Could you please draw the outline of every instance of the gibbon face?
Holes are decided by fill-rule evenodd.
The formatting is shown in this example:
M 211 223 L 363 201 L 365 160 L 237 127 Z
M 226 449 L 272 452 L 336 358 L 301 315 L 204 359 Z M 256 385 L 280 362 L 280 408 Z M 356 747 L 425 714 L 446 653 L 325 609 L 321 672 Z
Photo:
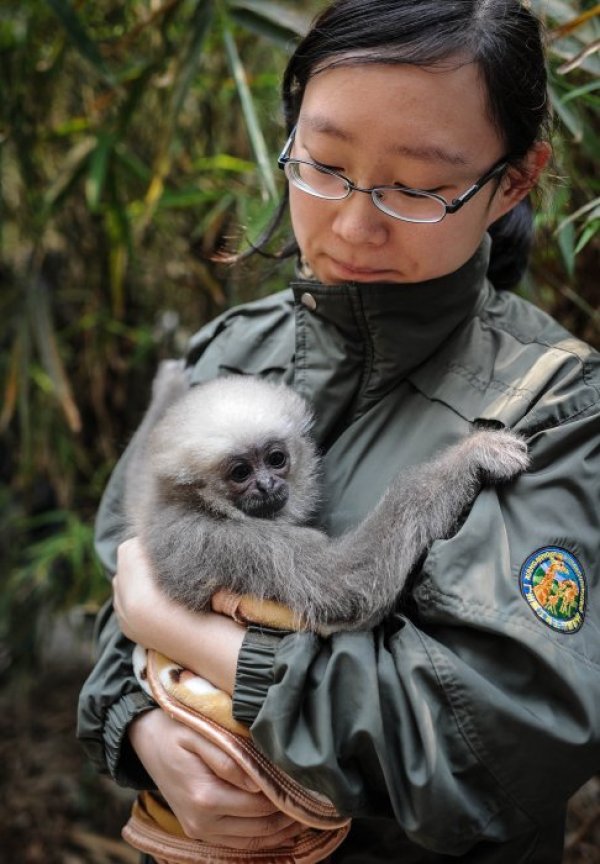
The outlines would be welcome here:
M 287 387 L 248 376 L 215 379 L 194 387 L 171 407 L 151 432 L 148 450 L 150 473 L 157 485 L 157 494 L 187 510 L 201 510 L 235 519 L 247 517 L 283 520 L 292 524 L 303 524 L 314 513 L 318 500 L 318 457 L 310 434 L 311 414 L 303 399 Z
M 244 453 L 229 455 L 221 465 L 221 475 L 226 491 L 227 496 L 232 504 L 247 515 L 258 518 L 274 518 L 287 502 L 289 497 L 289 487 L 287 479 L 290 469 L 290 455 L 286 446 L 283 442 L 272 440 L 261 446 L 257 446 Z

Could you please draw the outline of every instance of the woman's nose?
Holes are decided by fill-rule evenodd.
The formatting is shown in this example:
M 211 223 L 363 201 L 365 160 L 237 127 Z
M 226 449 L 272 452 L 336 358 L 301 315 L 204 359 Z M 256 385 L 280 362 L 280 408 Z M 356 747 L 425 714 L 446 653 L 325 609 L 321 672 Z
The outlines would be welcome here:
M 332 231 L 346 242 L 357 244 L 383 245 L 387 239 L 389 226 L 385 222 L 390 218 L 376 209 L 370 194 L 354 191 L 349 197 L 336 203 L 336 212 L 332 224 Z

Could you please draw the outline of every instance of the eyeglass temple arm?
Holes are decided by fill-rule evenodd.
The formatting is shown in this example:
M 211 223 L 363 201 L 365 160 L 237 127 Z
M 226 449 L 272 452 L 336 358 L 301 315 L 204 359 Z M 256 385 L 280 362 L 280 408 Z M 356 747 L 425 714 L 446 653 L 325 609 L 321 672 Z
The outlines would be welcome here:
M 288 158 L 288 155 L 290 150 L 295 136 L 297 126 L 294 126 L 291 131 L 289 136 L 278 158 L 277 163 L 279 168 L 283 169 Z
M 452 203 L 447 205 L 446 212 L 451 214 L 457 211 L 466 203 L 484 186 L 495 177 L 502 173 L 508 165 L 508 161 L 502 161 L 494 166 L 475 183 L 460 196 L 452 200 Z

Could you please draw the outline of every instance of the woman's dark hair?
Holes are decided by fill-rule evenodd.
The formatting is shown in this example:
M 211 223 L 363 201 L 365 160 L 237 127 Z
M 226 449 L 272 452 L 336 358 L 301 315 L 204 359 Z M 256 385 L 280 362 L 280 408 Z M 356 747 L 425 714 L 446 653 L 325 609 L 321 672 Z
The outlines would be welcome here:
M 283 80 L 282 95 L 285 120 L 288 132 L 296 124 L 308 80 L 324 70 L 344 65 L 379 64 L 430 66 L 456 60 L 477 62 L 486 85 L 489 115 L 504 142 L 504 151 L 510 163 L 517 166 L 535 142 L 547 134 L 549 122 L 545 62 L 540 22 L 519 0 L 334 0 L 319 16 L 290 59 Z M 496 281 L 506 288 L 516 284 L 525 269 L 532 233 L 524 220 L 532 210 L 525 204 L 515 208 L 492 227 L 491 234 L 502 235 L 506 260 L 513 232 L 519 249 L 520 266 L 515 267 L 507 260 L 508 267 L 499 275 L 496 267 Z M 490 273 L 495 272 L 492 259 Z

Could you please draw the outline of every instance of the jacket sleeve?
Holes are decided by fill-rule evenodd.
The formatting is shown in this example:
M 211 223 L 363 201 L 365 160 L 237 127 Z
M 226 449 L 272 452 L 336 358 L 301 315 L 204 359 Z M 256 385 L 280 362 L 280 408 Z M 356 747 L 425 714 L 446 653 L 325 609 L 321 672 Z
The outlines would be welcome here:
M 413 841 L 437 852 L 459 856 L 482 839 L 503 842 L 547 824 L 600 763 L 600 638 L 599 608 L 600 418 L 597 408 L 530 436 L 531 470 L 506 488 L 484 489 L 455 537 L 434 543 L 417 578 L 412 595 L 393 618 L 372 632 L 339 633 L 326 641 L 309 634 L 295 634 L 268 641 L 249 631 L 240 656 L 234 704 L 235 715 L 251 725 L 252 736 L 267 756 L 302 783 L 328 795 L 341 811 L 353 816 L 392 815 Z M 573 555 L 583 570 L 581 592 L 587 592 L 582 625 L 568 633 L 541 620 L 520 588 L 520 576 L 532 553 L 558 547 Z
M 127 726 L 139 714 L 156 706 L 140 687 L 134 675 L 131 662 L 132 644 L 120 631 L 109 601 L 99 614 L 96 624 L 96 659 L 93 669 L 84 684 L 79 697 L 77 735 L 93 765 L 101 773 L 109 773 L 119 784 L 135 788 L 152 788 L 153 783 L 130 746 L 126 734 Z M 127 460 L 130 451 L 126 451 L 110 479 L 99 509 L 96 525 L 96 550 L 110 577 L 116 572 L 116 551 L 123 534 L 122 493 Z

